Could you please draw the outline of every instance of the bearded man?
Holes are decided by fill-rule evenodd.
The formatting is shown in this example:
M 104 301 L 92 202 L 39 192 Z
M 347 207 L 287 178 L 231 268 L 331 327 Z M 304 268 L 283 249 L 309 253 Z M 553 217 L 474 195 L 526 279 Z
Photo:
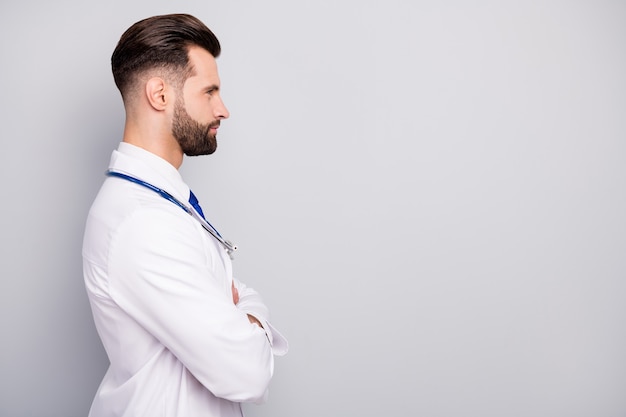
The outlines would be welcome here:
M 110 365 L 92 403 L 89 417 L 136 416 L 165 417 L 242 417 L 241 402 L 264 402 L 273 371 L 274 356 L 287 353 L 287 342 L 268 321 L 268 310 L 257 293 L 234 278 L 230 254 L 235 249 L 205 218 L 196 198 L 178 171 L 185 156 L 209 155 L 216 150 L 218 127 L 230 115 L 222 100 L 216 61 L 221 49 L 218 39 L 200 20 L 184 13 L 151 17 L 137 22 L 122 35 L 111 59 L 114 80 L 122 96 L 126 117 L 123 140 L 113 152 L 107 176 L 91 208 L 87 219 L 82 252 L 85 283 L 96 327 L 110 361 Z

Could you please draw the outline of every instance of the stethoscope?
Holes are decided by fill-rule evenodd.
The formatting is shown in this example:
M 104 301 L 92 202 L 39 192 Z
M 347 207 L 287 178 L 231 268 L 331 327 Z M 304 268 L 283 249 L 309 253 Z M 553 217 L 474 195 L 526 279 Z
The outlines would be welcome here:
M 237 250 L 237 246 L 226 240 L 219 233 L 206 219 L 201 216 L 192 208 L 184 204 L 166 191 L 138 178 L 113 170 L 107 170 L 106 175 L 120 178 L 137 184 L 147 188 L 155 192 L 165 199 L 173 203 L 181 208 L 199 222 L 203 228 L 207 231 L 217 240 L 223 245 L 231 259 L 233 259 L 233 252 Z

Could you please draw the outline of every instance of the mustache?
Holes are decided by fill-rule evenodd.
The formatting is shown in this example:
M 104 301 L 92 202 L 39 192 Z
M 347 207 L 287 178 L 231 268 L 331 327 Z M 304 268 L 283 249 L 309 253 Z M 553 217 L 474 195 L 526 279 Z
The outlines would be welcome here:
M 220 126 L 220 120 L 216 120 L 215 122 L 210 123 L 208 127 L 211 128 L 216 128 Z

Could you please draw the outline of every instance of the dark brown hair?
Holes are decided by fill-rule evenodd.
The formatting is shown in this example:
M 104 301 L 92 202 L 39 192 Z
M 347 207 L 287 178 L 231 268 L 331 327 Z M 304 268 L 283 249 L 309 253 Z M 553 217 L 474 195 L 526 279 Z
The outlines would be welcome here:
M 121 37 L 111 57 L 111 63 L 114 80 L 123 97 L 127 94 L 128 90 L 140 74 L 150 69 L 159 68 L 175 75 L 179 82 L 183 82 L 190 74 L 188 55 L 189 46 L 198 46 L 203 48 L 217 59 L 221 51 L 221 46 L 216 36 L 199 19 L 187 14 L 170 14 L 151 17 L 137 22 L 127 29 Z

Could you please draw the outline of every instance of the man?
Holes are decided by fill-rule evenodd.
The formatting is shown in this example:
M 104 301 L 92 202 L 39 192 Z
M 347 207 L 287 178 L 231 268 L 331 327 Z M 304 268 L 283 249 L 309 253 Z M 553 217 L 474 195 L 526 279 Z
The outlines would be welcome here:
M 178 172 L 184 156 L 211 154 L 216 150 L 217 129 L 229 114 L 220 96 L 220 85 L 215 58 L 221 53 L 218 39 L 202 22 L 190 15 L 177 14 L 151 17 L 135 23 L 122 36 L 111 58 L 114 80 L 121 93 L 126 113 L 126 120 L 123 140 L 112 155 L 107 177 L 89 212 L 83 244 L 84 278 L 96 326 L 110 361 L 110 366 L 97 392 L 89 416 L 163 417 L 242 416 L 240 402 L 263 402 L 273 371 L 273 356 L 287 353 L 287 341 L 268 323 L 268 312 L 257 293 L 232 277 L 230 253 L 233 249 L 204 218 L 194 196 Z

